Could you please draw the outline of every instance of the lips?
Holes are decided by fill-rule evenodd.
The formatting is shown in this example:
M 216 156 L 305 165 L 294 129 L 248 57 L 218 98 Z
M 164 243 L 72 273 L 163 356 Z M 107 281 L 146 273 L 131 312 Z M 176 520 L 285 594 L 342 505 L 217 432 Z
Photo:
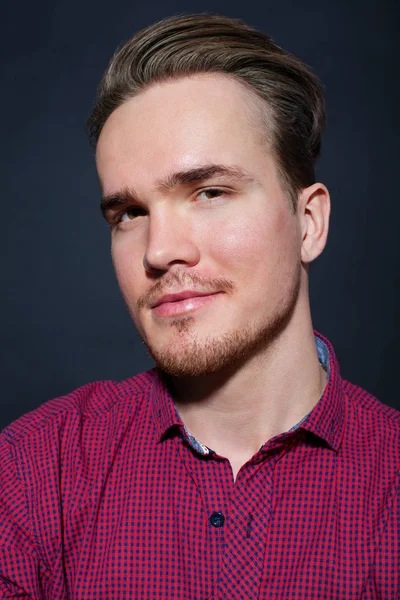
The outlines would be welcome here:
M 183 292 L 172 294 L 165 295 L 158 299 L 151 307 L 154 308 L 162 304 L 172 302 L 178 302 L 189 298 L 193 298 L 205 296 L 211 296 L 219 292 L 203 292 L 187 291 L 183 291 Z
M 152 309 L 154 315 L 158 317 L 176 317 L 185 315 L 191 313 L 200 309 L 215 301 L 214 299 L 222 295 L 222 292 L 216 292 L 206 293 L 190 291 L 186 291 L 180 293 L 167 295 L 163 296 L 153 304 Z

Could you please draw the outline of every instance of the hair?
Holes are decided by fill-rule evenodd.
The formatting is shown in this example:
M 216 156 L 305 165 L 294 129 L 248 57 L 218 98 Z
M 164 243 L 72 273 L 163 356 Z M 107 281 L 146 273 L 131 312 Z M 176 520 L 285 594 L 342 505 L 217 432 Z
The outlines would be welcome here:
M 87 132 L 90 142 L 95 148 L 105 122 L 115 109 L 153 84 L 198 74 L 212 73 L 226 75 L 234 78 L 264 102 L 260 105 L 266 108 L 261 123 L 275 160 L 282 186 L 288 195 L 292 212 L 296 213 L 298 192 L 315 182 L 315 164 L 320 152 L 322 134 L 325 122 L 325 107 L 321 84 L 317 76 L 299 59 L 276 45 L 270 37 L 239 20 L 219 15 L 202 13 L 175 16 L 160 21 L 140 31 L 117 50 L 102 78 L 98 88 L 95 105 L 87 122 Z

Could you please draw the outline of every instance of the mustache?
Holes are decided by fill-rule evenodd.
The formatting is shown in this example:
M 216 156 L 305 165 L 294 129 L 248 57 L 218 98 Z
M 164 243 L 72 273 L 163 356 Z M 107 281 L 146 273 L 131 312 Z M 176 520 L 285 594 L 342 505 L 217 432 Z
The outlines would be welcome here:
M 217 278 L 211 280 L 197 274 L 184 272 L 178 273 L 169 273 L 157 282 L 144 294 L 138 299 L 137 304 L 139 309 L 151 306 L 157 298 L 171 291 L 171 289 L 177 290 L 188 289 L 204 293 L 224 292 L 229 294 L 235 291 L 236 287 L 233 281 L 223 277 Z

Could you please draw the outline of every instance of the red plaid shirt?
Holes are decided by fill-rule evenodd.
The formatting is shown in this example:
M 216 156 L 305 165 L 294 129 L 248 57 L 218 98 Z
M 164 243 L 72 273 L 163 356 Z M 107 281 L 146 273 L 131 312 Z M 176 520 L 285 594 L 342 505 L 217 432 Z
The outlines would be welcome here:
M 320 362 L 324 362 L 330 376 L 325 391 L 313 410 L 296 427 L 267 441 L 239 471 L 235 484 L 229 461 L 202 445 L 186 432 L 159 370 L 154 369 L 122 382 L 105 381 L 89 384 L 64 397 L 49 401 L 11 424 L 0 435 L 0 597 L 88 600 L 179 599 L 190 600 L 213 599 L 315 600 L 376 599 L 400 599 L 400 522 L 399 518 L 400 412 L 383 404 L 362 389 L 342 379 L 332 345 L 320 334 L 314 331 Z

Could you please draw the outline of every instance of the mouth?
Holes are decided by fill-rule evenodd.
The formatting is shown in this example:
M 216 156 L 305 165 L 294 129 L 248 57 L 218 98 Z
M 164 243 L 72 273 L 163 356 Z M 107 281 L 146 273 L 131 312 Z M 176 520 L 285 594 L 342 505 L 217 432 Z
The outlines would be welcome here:
M 156 303 L 152 308 L 153 314 L 159 317 L 168 317 L 181 315 L 193 312 L 212 303 L 217 297 L 222 295 L 222 292 L 216 292 L 209 294 L 195 295 L 195 293 L 190 296 L 186 293 L 181 294 L 166 296 Z

